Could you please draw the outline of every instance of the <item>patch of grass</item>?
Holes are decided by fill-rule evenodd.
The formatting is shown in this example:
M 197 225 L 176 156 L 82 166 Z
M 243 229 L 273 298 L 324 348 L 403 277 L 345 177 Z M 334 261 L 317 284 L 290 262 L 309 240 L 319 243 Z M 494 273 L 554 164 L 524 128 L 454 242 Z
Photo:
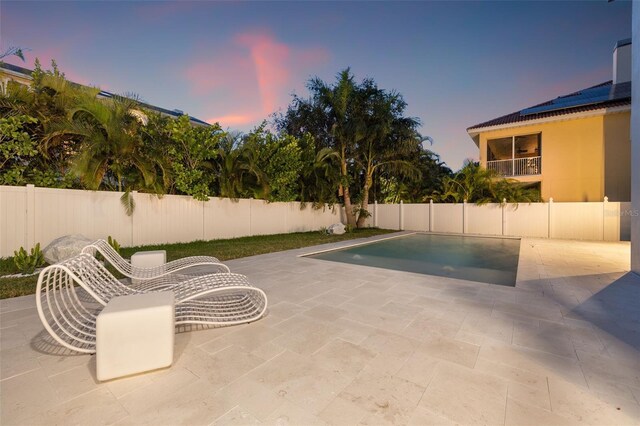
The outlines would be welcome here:
M 328 235 L 317 231 L 260 236 L 244 237 L 232 239 L 205 241 L 199 241 L 188 243 L 154 245 L 122 248 L 122 256 L 128 258 L 135 252 L 143 250 L 167 250 L 167 261 L 189 256 L 200 255 L 215 256 L 222 261 L 256 255 L 354 239 L 386 234 L 395 231 L 370 228 L 356 229 L 349 233 L 341 235 Z M 0 279 L 0 299 L 8 298 L 32 294 L 36 291 L 37 275 L 33 276 L 5 279 Z M 10 275 L 18 272 L 13 263 L 13 258 L 0 259 L 0 275 Z

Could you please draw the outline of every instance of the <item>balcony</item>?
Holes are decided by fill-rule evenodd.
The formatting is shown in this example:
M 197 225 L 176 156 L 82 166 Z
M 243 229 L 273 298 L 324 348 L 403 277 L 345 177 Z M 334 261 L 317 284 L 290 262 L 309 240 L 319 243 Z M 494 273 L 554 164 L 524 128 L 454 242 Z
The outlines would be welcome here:
M 522 176 L 537 175 L 541 174 L 541 156 L 534 156 L 536 157 L 514 158 L 501 160 L 487 161 L 487 169 L 496 171 L 499 175 L 507 177 L 512 176 Z

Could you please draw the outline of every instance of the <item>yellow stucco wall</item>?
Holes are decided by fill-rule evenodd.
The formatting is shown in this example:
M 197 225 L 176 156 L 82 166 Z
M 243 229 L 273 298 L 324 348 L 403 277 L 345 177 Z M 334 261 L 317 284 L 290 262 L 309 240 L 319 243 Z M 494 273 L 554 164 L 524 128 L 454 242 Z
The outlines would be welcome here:
M 541 181 L 541 195 L 545 201 L 552 197 L 556 201 L 601 201 L 606 194 L 613 201 L 628 201 L 630 171 L 628 162 L 629 156 L 629 112 L 570 119 L 509 128 L 480 133 L 478 138 L 481 164 L 486 166 L 487 140 L 505 137 L 542 133 L 542 174 L 537 176 L 529 176 L 517 179 L 527 182 Z M 605 167 L 605 150 L 609 156 Z M 606 188 L 612 192 L 605 194 L 605 182 Z
M 605 164 L 605 195 L 612 201 L 629 201 L 631 190 L 630 186 L 631 162 L 630 111 L 620 113 L 604 115 Z

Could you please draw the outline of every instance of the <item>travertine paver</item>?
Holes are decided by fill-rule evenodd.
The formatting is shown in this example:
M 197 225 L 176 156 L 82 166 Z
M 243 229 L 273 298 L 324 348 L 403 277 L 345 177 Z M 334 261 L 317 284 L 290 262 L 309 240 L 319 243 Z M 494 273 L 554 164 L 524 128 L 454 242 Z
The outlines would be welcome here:
M 187 327 L 176 335 L 175 364 L 169 369 L 104 383 L 95 381 L 95 357 L 72 354 L 50 343 L 38 319 L 33 296 L 0 301 L 0 424 L 305 424 L 498 424 L 502 425 L 551 424 L 640 424 L 640 278 L 629 273 L 629 244 L 522 239 L 517 287 L 513 288 L 296 257 L 315 247 L 230 261 L 232 271 L 246 274 L 269 295 L 269 316 L 253 324 L 226 328 Z

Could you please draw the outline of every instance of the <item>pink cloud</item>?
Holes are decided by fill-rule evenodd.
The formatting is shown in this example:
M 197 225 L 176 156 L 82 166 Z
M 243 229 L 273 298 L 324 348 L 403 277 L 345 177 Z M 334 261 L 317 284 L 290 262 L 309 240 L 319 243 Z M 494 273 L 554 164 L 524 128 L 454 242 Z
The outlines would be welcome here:
M 271 36 L 267 34 L 254 34 L 248 33 L 239 35 L 235 38 L 239 44 L 245 46 L 249 49 L 255 70 L 264 112 L 271 112 L 275 110 L 279 95 L 289 82 L 290 76 L 290 71 L 288 67 L 290 64 L 291 49 L 286 45 L 277 41 Z
M 250 123 L 254 121 L 256 117 L 252 115 L 228 115 L 224 116 L 216 117 L 205 120 L 210 124 L 218 123 L 223 127 L 231 126 L 236 125 L 245 125 Z
M 220 117 L 211 120 L 231 125 L 242 125 L 258 122 L 287 104 L 294 89 L 303 87 L 315 67 L 327 61 L 330 55 L 325 49 L 317 47 L 303 48 L 285 43 L 266 31 L 250 31 L 237 34 L 225 45 L 198 49 L 198 58 L 188 65 L 183 71 L 195 95 L 211 99 L 209 106 L 209 116 Z M 214 51 L 211 57 L 202 56 L 202 51 Z

